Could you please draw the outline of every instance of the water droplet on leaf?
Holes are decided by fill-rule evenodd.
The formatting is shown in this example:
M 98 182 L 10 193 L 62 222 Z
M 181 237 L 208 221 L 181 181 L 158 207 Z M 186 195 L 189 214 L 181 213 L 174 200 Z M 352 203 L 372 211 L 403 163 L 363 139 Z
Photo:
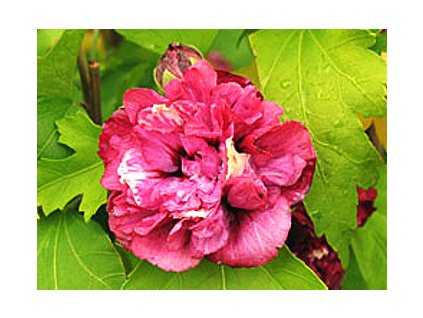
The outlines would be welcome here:
M 289 80 L 284 80 L 280 82 L 280 85 L 282 89 L 286 89 L 291 86 L 292 82 Z

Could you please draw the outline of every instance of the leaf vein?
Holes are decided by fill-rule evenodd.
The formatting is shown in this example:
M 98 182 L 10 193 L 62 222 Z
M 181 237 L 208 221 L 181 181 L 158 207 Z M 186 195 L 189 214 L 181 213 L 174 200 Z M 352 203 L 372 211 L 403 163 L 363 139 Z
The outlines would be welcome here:
M 270 273 L 265 267 L 259 266 L 261 267 L 258 267 L 268 278 L 278 286 L 278 288 L 282 290 L 285 289 Z
M 63 177 L 55 179 L 51 181 L 46 183 L 39 187 L 37 192 L 41 192 L 46 188 L 50 187 L 67 179 L 70 179 L 75 178 L 82 174 L 87 173 L 90 171 L 95 169 L 102 165 L 102 161 L 99 161 L 86 167 L 82 169 L 66 175 L 63 175 Z M 67 157 L 69 158 L 73 157 L 72 155 L 71 157 Z M 62 160 L 57 160 L 60 161 Z
M 332 58 L 329 54 L 320 43 L 310 29 L 309 33 L 313 41 L 322 53 L 328 60 L 329 62 L 333 67 L 336 72 L 337 73 L 344 78 L 351 82 L 369 102 L 377 107 L 377 105 L 373 99 L 367 93 L 362 86 L 358 83 L 356 79 L 344 72 L 336 65 Z
M 66 222 L 65 221 L 64 225 L 66 240 L 68 244 L 73 255 L 81 267 L 88 275 L 92 277 L 99 282 L 110 289 L 113 289 L 109 284 L 104 281 L 89 269 L 82 260 L 76 250 L 73 244 L 69 234 L 68 229 Z
M 277 54 L 268 72 L 266 78 L 263 80 L 262 87 L 263 92 L 264 90 L 267 85 L 269 80 L 275 69 L 277 63 L 280 58 L 281 55 L 287 45 L 297 31 L 296 29 L 286 40 L 282 45 Z

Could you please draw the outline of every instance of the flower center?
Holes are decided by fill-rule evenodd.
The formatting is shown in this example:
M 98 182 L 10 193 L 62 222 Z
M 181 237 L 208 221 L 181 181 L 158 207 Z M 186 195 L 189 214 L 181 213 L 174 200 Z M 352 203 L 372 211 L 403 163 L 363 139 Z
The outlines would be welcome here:
M 166 106 L 166 104 L 154 104 L 151 109 L 152 114 L 153 113 L 157 113 L 161 111 L 162 110 L 169 110 L 169 107 Z
M 235 148 L 234 143 L 232 137 L 231 137 L 226 140 L 226 152 L 228 161 L 227 162 L 228 168 L 226 176 L 226 180 L 232 177 L 236 177 L 242 175 L 247 168 L 250 155 L 245 153 L 238 153 Z

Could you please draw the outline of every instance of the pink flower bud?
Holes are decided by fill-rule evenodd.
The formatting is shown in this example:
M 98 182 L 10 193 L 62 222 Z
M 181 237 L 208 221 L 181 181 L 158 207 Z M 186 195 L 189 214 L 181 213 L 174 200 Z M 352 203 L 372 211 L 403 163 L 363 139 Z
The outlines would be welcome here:
M 165 86 L 172 78 L 181 78 L 183 75 L 183 71 L 202 58 L 201 54 L 197 50 L 192 47 L 179 43 L 171 43 L 163 56 L 162 56 L 157 64 L 155 71 L 155 78 L 158 85 L 163 90 Z

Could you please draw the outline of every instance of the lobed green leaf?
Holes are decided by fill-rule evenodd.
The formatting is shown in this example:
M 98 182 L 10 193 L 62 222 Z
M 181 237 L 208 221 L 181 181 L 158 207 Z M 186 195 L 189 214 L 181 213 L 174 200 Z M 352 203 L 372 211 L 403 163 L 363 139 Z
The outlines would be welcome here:
M 349 243 L 356 227 L 357 184 L 367 188 L 376 184 L 378 176 L 377 170 L 381 163 L 380 158 L 364 132 L 355 113 L 365 116 L 384 116 L 386 112 L 385 86 L 386 80 L 386 63 L 372 51 L 367 49 L 375 43 L 375 35 L 367 31 L 355 30 L 261 30 L 250 36 L 259 76 L 265 97 L 281 104 L 285 110 L 285 118 L 302 121 L 309 130 L 317 155 L 317 164 L 314 179 L 309 193 L 305 201 L 307 210 L 313 221 L 318 235 L 326 234 L 330 244 L 339 252 L 344 265 L 348 265 Z
M 37 133 L 37 160 L 42 157 L 53 158 L 63 158 L 70 154 L 69 149 L 58 144 L 58 136 L 55 125 L 55 121 L 65 116 L 74 114 L 78 109 L 72 99 L 75 90 L 74 83 L 76 72 L 78 54 L 85 30 L 52 30 L 55 37 L 60 36 L 56 43 L 48 52 L 37 59 L 38 64 L 37 77 Z M 45 40 L 43 35 L 51 33 L 44 30 L 38 30 L 38 50 L 46 50 L 43 47 Z
M 59 211 L 47 218 L 43 217 L 37 223 L 37 283 L 38 289 L 64 289 L 68 290 L 95 289 L 119 289 L 125 279 L 125 270 L 120 257 L 107 235 L 98 224 L 92 221 L 86 223 L 81 216 L 75 209 L 68 207 L 63 211 Z
M 37 183 L 38 205 L 42 207 L 45 214 L 48 215 L 57 209 L 63 209 L 70 200 L 79 195 L 83 195 L 80 208 L 84 213 L 86 221 L 96 212 L 100 205 L 106 203 L 107 191 L 99 184 L 104 170 L 102 160 L 97 156 L 98 140 L 101 128 L 93 123 L 85 113 L 81 110 L 73 116 L 69 116 L 62 119 L 57 122 L 57 126 L 61 135 L 58 141 L 73 149 L 76 152 L 70 156 L 63 159 L 52 159 L 42 158 L 37 163 Z
M 196 289 L 219 290 L 232 289 L 230 290 L 262 289 L 293 290 L 327 289 L 323 282 L 314 274 L 314 272 L 292 254 L 286 246 L 279 251 L 278 257 L 263 266 L 252 268 L 232 268 L 224 265 L 219 266 L 209 261 L 205 260 L 198 266 L 193 269 L 180 273 L 166 272 L 161 270 L 145 261 L 139 261 L 130 274 L 121 289 L 168 289 L 179 290 Z

